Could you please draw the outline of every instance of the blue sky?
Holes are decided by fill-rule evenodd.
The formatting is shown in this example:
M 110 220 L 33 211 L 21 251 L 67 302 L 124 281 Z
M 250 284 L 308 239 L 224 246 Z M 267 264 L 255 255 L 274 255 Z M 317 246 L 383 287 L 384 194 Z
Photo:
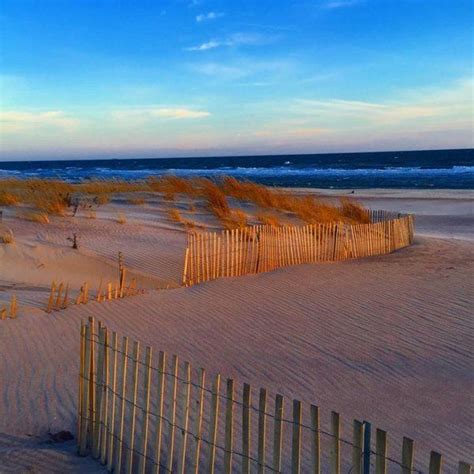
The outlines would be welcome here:
M 299 153 L 472 147 L 473 35 L 473 12 L 470 0 L 240 0 L 230 1 L 208 0 L 0 0 L 0 160 L 14 159 L 191 156 L 274 153 Z

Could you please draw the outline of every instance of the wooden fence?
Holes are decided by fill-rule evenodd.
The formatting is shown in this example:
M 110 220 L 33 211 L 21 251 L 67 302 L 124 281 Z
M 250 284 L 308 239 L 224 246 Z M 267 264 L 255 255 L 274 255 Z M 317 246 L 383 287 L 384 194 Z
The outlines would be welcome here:
M 188 362 L 181 363 L 176 355 L 169 358 L 163 351 L 155 358 L 151 347 L 146 347 L 143 355 L 140 343 L 118 335 L 91 319 L 81 327 L 78 421 L 78 447 L 80 456 L 91 455 L 115 473 L 233 473 L 319 473 L 384 474 L 388 472 L 440 474 L 444 458 L 437 452 L 415 457 L 415 443 L 408 437 L 395 443 L 384 430 L 373 428 L 370 423 L 356 420 L 344 424 L 339 413 L 331 412 L 327 419 L 316 405 L 307 405 L 297 400 L 288 401 L 281 395 L 272 396 L 266 389 L 255 390 L 247 384 L 240 386 L 232 379 L 223 380 L 218 373 L 209 383 L 205 369 L 193 370 Z M 471 465 L 462 462 L 448 472 L 471 473 Z
M 185 258 L 183 277 L 183 284 L 188 286 L 222 277 L 230 277 L 270 271 L 283 267 L 296 264 L 337 261 L 370 256 L 386 254 L 407 246 L 413 242 L 414 228 L 414 216 L 375 210 L 367 212 L 371 223 L 354 225 L 340 224 L 317 224 L 302 226 L 280 226 L 262 225 L 218 232 L 197 233 L 189 235 Z

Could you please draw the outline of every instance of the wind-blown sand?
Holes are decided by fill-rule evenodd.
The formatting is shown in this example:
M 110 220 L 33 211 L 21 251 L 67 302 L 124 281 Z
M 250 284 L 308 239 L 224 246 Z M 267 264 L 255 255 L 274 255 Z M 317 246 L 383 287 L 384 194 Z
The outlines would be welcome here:
M 75 457 L 73 442 L 65 445 L 44 444 L 48 431 L 75 430 L 80 321 L 92 315 L 112 329 L 159 350 L 176 353 L 193 364 L 259 387 L 320 405 L 325 425 L 331 410 L 339 411 L 348 424 L 353 418 L 366 419 L 389 432 L 393 452 L 398 458 L 402 436 L 412 437 L 425 460 L 430 448 L 445 454 L 447 472 L 453 472 L 458 460 L 473 461 L 473 377 L 472 269 L 474 245 L 466 231 L 473 222 L 472 197 L 453 195 L 440 198 L 365 195 L 359 198 L 372 207 L 416 211 L 418 228 L 415 245 L 391 255 L 355 261 L 287 268 L 270 273 L 216 281 L 188 288 L 154 290 L 142 296 L 101 304 L 93 302 L 48 315 L 43 311 L 51 277 L 82 281 L 92 270 L 96 280 L 113 274 L 116 251 L 123 250 L 127 263 L 147 288 L 176 286 L 180 273 L 185 235 L 170 226 L 158 224 L 152 207 L 127 207 L 128 222 L 124 225 L 115 224 L 104 209 L 103 220 L 59 219 L 46 227 L 6 217 L 5 223 L 13 228 L 18 241 L 14 247 L 0 246 L 0 305 L 14 289 L 22 306 L 17 320 L 0 321 L 0 467 L 0 472 L 100 472 L 97 463 Z M 58 255 L 71 265 L 74 255 L 63 240 L 73 222 L 82 237 L 81 266 L 64 273 Z M 421 236 L 430 234 L 434 228 L 442 240 Z M 32 266 L 44 264 L 39 274 Z M 43 270 L 48 277 L 41 283 Z M 348 437 L 350 425 L 344 427 Z

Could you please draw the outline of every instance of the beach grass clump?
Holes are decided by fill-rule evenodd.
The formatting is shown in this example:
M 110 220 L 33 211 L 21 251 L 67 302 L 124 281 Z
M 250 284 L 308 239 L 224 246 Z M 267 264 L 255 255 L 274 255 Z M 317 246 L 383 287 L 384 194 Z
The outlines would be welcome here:
M 369 214 L 366 208 L 356 200 L 345 197 L 340 199 L 341 207 L 341 211 L 344 216 L 350 219 L 355 223 L 371 223 L 370 219 Z
M 280 219 L 274 214 L 267 213 L 263 212 L 258 212 L 255 216 L 258 221 L 262 224 L 265 225 L 269 225 L 273 227 L 277 227 L 281 225 Z
M 74 187 L 76 192 L 92 195 L 98 195 L 120 193 L 125 193 L 145 191 L 149 191 L 149 188 L 146 182 L 142 181 L 131 181 L 112 179 L 92 179 L 81 183 L 75 184 Z
M 7 244 L 13 244 L 15 239 L 14 240 L 14 235 L 12 231 L 9 229 L 7 229 L 7 230 L 1 233 L 0 236 L 0 243 Z
M 178 209 L 175 208 L 167 210 L 167 214 L 169 219 L 174 222 L 183 222 L 183 219 Z
M 166 200 L 174 200 L 177 193 L 178 194 L 183 194 L 189 196 L 195 196 L 197 192 L 194 185 L 194 180 L 192 179 L 181 178 L 173 175 L 168 175 L 161 177 L 152 177 L 148 178 L 147 183 L 151 191 L 162 193 Z
M 20 203 L 20 201 L 19 197 L 9 192 L 1 191 L 0 194 L 0 206 L 4 206 L 6 207 L 10 206 L 14 206 Z
M 16 215 L 20 218 L 31 222 L 34 222 L 42 224 L 49 224 L 50 222 L 49 216 L 46 212 L 38 211 L 26 211 L 18 214 Z
M 133 205 L 142 205 L 146 203 L 146 201 L 144 198 L 136 197 L 131 197 L 127 199 L 127 203 Z
M 39 211 L 54 215 L 64 215 L 66 209 L 70 204 L 71 196 L 73 189 L 72 185 L 60 180 L 49 180 L 33 178 L 24 180 L 16 179 L 1 180 L 1 185 L 3 189 L 2 194 L 9 194 L 13 196 L 17 204 L 22 203 Z
M 123 212 L 119 212 L 117 216 L 117 223 L 122 225 L 126 224 L 127 220 L 126 216 Z
M 229 215 L 221 220 L 224 227 L 229 230 L 236 229 L 242 229 L 248 226 L 248 222 L 247 215 L 241 209 L 237 209 L 231 211 Z

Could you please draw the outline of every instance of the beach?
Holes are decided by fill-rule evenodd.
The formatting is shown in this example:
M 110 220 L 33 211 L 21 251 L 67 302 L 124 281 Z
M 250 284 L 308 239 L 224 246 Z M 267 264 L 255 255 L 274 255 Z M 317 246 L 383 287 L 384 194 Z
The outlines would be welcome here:
M 330 410 L 338 411 L 348 424 L 342 428 L 349 437 L 351 419 L 367 420 L 391 434 L 390 454 L 399 455 L 403 435 L 415 440 L 417 452 L 426 460 L 431 449 L 443 454 L 447 472 L 454 472 L 459 460 L 472 462 L 473 429 L 473 358 L 472 285 L 474 202 L 472 192 L 465 190 L 330 190 L 314 189 L 309 192 L 329 197 L 352 196 L 370 208 L 416 214 L 415 244 L 392 254 L 334 263 L 299 265 L 257 275 L 221 279 L 187 288 L 180 287 L 186 237 L 183 227 L 167 218 L 162 204 L 148 195 L 144 205 L 132 205 L 119 196 L 100 208 L 93 220 L 80 213 L 75 217 L 54 217 L 45 225 L 19 219 L 5 209 L 2 225 L 14 231 L 15 244 L 0 246 L 0 307 L 15 293 L 19 302 L 18 318 L 0 322 L 0 472 L 101 472 L 98 462 L 76 457 L 74 442 L 57 445 L 48 443 L 48 432 L 67 430 L 75 433 L 80 324 L 91 315 L 114 331 L 191 362 L 194 366 L 235 379 L 239 386 L 244 382 L 309 403 L 316 403 L 322 410 L 322 426 L 328 426 Z M 51 281 L 66 282 L 76 288 L 87 280 L 92 288 L 116 278 L 117 252 L 122 252 L 128 271 L 148 293 L 101 304 L 94 301 L 50 313 L 45 312 Z M 67 238 L 78 234 L 79 250 L 73 250 Z M 117 214 L 126 214 L 126 223 L 117 223 Z

